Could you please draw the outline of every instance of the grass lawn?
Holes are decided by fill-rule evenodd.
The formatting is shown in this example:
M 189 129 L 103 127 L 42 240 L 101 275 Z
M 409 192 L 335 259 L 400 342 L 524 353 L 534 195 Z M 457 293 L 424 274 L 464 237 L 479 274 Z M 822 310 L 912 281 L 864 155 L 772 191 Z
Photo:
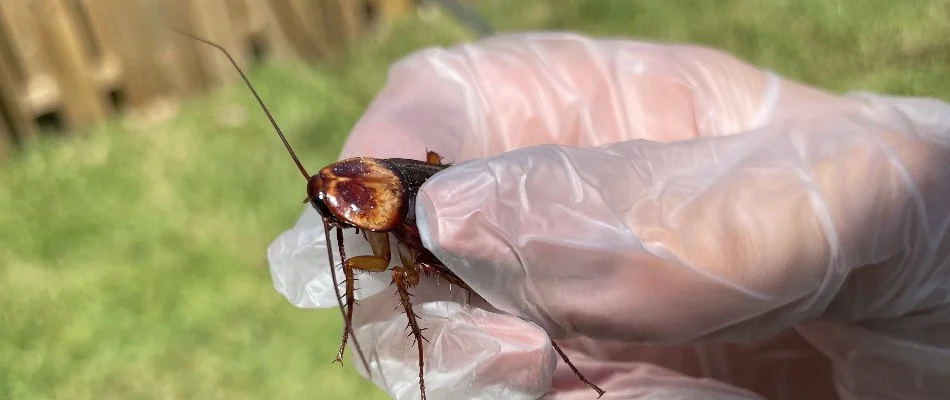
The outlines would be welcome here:
M 205 98 L 186 101 L 174 117 L 160 123 L 131 119 L 106 122 L 68 140 L 46 139 L 0 168 L 0 399 L 382 399 L 384 394 L 350 368 L 333 365 L 341 323 L 337 310 L 297 310 L 273 290 L 265 256 L 266 247 L 280 232 L 291 226 L 301 211 L 305 185 L 246 89 L 236 83 Z M 603 36 L 625 36 L 700 43 L 722 48 L 787 76 L 836 91 L 864 90 L 950 99 L 950 3 L 943 0 L 904 2 L 888 0 L 714 1 L 710 0 L 626 1 L 481 0 L 477 5 L 499 30 L 563 29 Z M 468 40 L 470 36 L 444 16 L 403 20 L 377 40 L 365 42 L 341 65 L 319 68 L 273 63 L 251 71 L 252 79 L 311 171 L 334 159 L 347 132 L 384 81 L 388 64 L 416 49 Z

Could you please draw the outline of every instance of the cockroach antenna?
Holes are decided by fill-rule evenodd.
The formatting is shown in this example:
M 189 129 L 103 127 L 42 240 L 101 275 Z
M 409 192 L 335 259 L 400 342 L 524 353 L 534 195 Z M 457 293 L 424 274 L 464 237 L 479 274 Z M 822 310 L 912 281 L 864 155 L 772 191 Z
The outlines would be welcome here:
M 214 47 L 221 51 L 230 61 L 240 75 L 247 86 L 250 90 L 263 111 L 278 134 L 285 147 L 291 156 L 298 169 L 308 181 L 311 176 L 306 170 L 293 150 L 287 139 L 269 110 L 247 77 L 234 59 L 226 49 L 216 43 L 206 40 L 185 32 L 172 28 L 166 27 L 165 29 Z
M 420 275 L 434 276 L 465 290 L 472 296 L 473 290 L 423 245 L 414 214 L 405 210 L 410 209 L 422 184 L 437 173 L 449 167 L 436 152 L 427 150 L 425 160 L 397 158 L 381 159 L 366 157 L 354 157 L 332 163 L 322 169 L 319 176 L 310 177 L 300 162 L 266 106 L 236 62 L 224 48 L 216 44 L 177 30 L 168 28 L 177 33 L 214 47 L 223 52 L 238 71 L 271 122 L 300 171 L 308 180 L 308 200 L 323 218 L 324 234 L 333 285 L 344 320 L 344 327 L 341 344 L 336 361 L 342 361 L 348 339 L 353 330 L 352 319 L 356 303 L 355 292 L 356 272 L 381 272 L 389 270 L 403 309 L 408 320 L 407 329 L 418 352 L 419 389 L 421 400 L 426 400 L 424 373 L 425 365 L 423 341 L 428 342 L 422 332 L 412 301 L 412 291 L 419 283 Z M 346 258 L 343 242 L 343 230 L 351 228 L 363 233 L 374 254 Z M 552 340 L 552 345 L 562 359 L 580 380 L 598 393 L 598 398 L 606 393 L 587 379 L 572 363 L 556 343 Z M 331 228 L 336 228 L 338 250 L 345 280 L 338 282 L 330 234 Z M 390 234 L 395 237 L 401 265 L 391 266 Z M 372 374 L 354 333 L 352 341 L 367 373 Z M 340 294 L 340 283 L 346 286 L 345 296 Z
M 165 29 L 213 47 L 219 50 L 227 57 L 251 92 L 273 127 L 290 155 L 301 174 L 309 181 L 311 177 L 295 153 L 275 119 L 248 78 L 235 60 L 227 50 L 218 44 L 170 27 L 162 27 Z M 332 279 L 334 283 L 334 289 L 338 302 L 341 313 L 346 319 L 346 314 L 340 291 L 333 258 L 332 251 L 328 251 Z M 367 373 L 372 377 L 372 372 L 359 343 L 355 335 L 352 338 L 358 354 Z M 329 232 L 331 226 L 325 216 L 323 221 L 327 245 L 329 250 L 330 241 Z M 309 196 L 305 203 L 310 201 Z M 338 240 L 343 238 L 339 236 Z

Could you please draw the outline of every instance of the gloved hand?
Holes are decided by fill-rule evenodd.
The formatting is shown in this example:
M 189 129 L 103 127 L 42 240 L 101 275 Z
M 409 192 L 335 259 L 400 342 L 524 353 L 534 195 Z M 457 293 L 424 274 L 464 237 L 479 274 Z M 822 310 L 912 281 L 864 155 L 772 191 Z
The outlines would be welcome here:
M 554 354 L 548 335 L 563 346 L 581 371 L 613 399 L 670 398 L 946 398 L 950 393 L 950 243 L 950 106 L 935 100 L 856 94 L 837 96 L 786 80 L 717 51 L 699 47 L 585 38 L 570 34 L 525 34 L 501 36 L 454 48 L 420 51 L 392 67 L 389 81 L 350 136 L 341 156 L 423 158 L 429 148 L 457 165 L 431 178 L 418 195 L 419 229 L 428 248 L 485 299 L 467 305 L 463 292 L 425 280 L 416 290 L 416 309 L 428 329 L 426 387 L 430 399 L 596 398 Z M 398 399 L 418 399 L 416 353 L 386 273 L 360 275 L 355 328 L 376 383 Z M 276 289 L 298 307 L 336 307 L 319 217 L 308 208 L 297 225 L 277 238 L 268 252 Z M 367 243 L 350 232 L 345 240 L 348 255 L 370 254 Z M 358 357 L 351 351 L 348 359 L 365 376 Z

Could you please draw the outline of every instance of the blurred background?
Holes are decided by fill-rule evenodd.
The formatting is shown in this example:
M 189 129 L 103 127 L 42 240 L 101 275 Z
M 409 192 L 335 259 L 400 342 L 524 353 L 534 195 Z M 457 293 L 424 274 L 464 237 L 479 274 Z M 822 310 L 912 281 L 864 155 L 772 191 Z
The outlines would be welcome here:
M 950 99 L 950 2 L 943 0 L 904 2 L 889 0 L 586 0 L 429 0 L 1 0 L 0 5 L 0 399 L 382 399 L 385 395 L 351 368 L 332 364 L 342 326 L 338 310 L 297 310 L 273 289 L 266 259 L 266 246 L 299 217 L 305 186 L 261 111 L 222 53 L 159 28 L 173 26 L 220 43 L 234 53 L 311 171 L 334 160 L 344 139 L 384 81 L 390 64 L 416 50 L 474 40 L 493 31 L 567 30 L 599 36 L 620 36 L 711 45 L 795 79 L 837 92 L 861 90 Z

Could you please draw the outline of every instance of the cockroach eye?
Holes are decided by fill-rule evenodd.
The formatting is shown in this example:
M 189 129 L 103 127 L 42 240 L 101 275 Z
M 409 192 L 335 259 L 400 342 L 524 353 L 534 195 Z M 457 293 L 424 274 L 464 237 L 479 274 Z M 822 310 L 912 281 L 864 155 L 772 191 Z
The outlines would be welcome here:
M 323 184 L 322 180 L 318 174 L 311 177 L 308 182 L 307 193 L 312 205 L 323 218 L 331 217 L 332 215 L 328 208 L 324 203 L 322 192 Z
M 315 200 L 321 198 L 320 194 L 323 188 L 323 183 L 318 173 L 309 178 L 308 183 L 307 189 L 307 193 L 309 198 Z

